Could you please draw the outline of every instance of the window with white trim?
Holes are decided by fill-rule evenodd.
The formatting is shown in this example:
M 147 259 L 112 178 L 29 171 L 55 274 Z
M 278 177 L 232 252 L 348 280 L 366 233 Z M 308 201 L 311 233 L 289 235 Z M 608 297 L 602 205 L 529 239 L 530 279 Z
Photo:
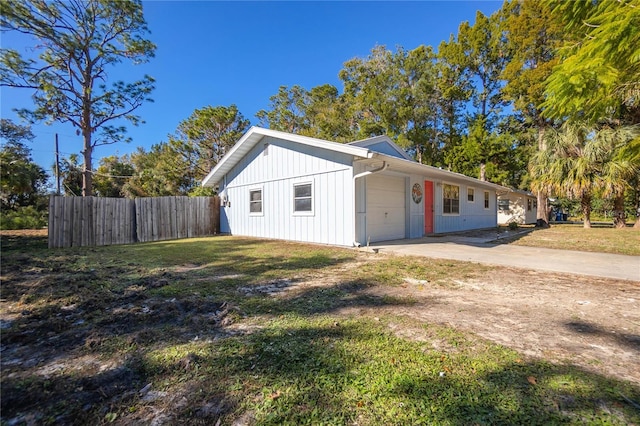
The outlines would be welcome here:
M 313 213 L 313 188 L 312 183 L 308 182 L 310 183 L 294 184 L 294 213 Z
M 459 206 L 459 196 L 460 190 L 458 185 L 443 184 L 443 214 L 459 214 L 460 211 Z
M 490 195 L 489 191 L 484 191 L 484 207 L 485 209 L 489 209 L 490 207 Z
M 467 188 L 467 201 L 470 202 L 474 202 L 474 188 Z
M 255 189 L 249 191 L 250 199 L 249 204 L 250 210 L 249 208 L 250 214 L 258 215 L 263 213 L 262 200 L 263 202 L 262 193 L 262 189 Z
M 498 199 L 498 209 L 501 211 L 509 211 L 510 209 L 510 200 L 508 199 Z
M 531 211 L 532 209 L 532 204 L 533 204 L 531 199 L 527 199 L 527 211 Z

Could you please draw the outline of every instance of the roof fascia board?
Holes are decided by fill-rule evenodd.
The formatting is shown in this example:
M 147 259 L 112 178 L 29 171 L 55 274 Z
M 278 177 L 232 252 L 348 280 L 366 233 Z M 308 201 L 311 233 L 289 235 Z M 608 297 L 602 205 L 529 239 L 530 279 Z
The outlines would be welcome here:
M 510 192 L 517 194 L 524 195 L 525 195 L 533 198 L 537 196 L 531 192 L 523 190 L 511 188 L 509 188 Z
M 322 148 L 329 150 L 343 153 L 357 157 L 366 158 L 371 158 L 370 151 L 365 148 L 325 140 L 268 129 L 258 127 L 254 127 L 255 131 L 263 135 L 285 140 L 296 142 L 305 145 Z
M 251 127 L 234 145 L 229 152 L 226 153 L 223 157 L 202 181 L 202 186 L 212 186 L 219 182 L 212 182 L 212 185 L 208 185 L 209 182 L 226 163 L 230 161 L 230 159 L 249 138 L 252 134 L 253 127 Z
M 390 168 L 399 171 L 403 171 L 405 172 L 413 170 L 417 174 L 423 173 L 424 174 L 435 176 L 444 180 L 449 179 L 453 179 L 460 180 L 471 183 L 475 186 L 480 187 L 488 187 L 498 191 L 510 191 L 510 188 L 490 182 L 483 181 L 458 173 L 445 170 L 431 166 L 418 163 L 412 160 L 406 160 L 384 154 L 376 153 L 375 158 L 378 160 L 382 160 L 386 161 L 390 164 Z

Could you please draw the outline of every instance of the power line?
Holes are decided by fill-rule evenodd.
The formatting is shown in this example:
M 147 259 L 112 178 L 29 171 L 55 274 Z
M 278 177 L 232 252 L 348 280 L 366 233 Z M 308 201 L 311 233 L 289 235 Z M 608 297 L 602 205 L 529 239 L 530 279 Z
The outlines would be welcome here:
M 55 151 L 49 150 L 40 150 L 32 149 L 29 151 L 33 152 L 46 153 L 50 153 L 55 154 Z M 78 153 L 72 153 L 68 152 L 58 151 L 59 154 L 69 155 L 73 155 Z
M 128 178 L 135 177 L 132 175 L 128 175 L 122 176 L 106 174 L 97 172 L 98 171 L 91 170 L 90 173 L 91 173 L 95 176 L 107 177 L 112 178 Z
M 112 178 L 130 178 L 135 176 L 133 175 L 113 175 L 105 173 L 101 173 L 96 170 L 88 170 L 89 172 L 95 176 L 98 176 Z M 85 172 L 80 169 L 81 168 L 76 165 L 69 164 L 70 169 L 74 169 L 80 173 L 84 173 Z

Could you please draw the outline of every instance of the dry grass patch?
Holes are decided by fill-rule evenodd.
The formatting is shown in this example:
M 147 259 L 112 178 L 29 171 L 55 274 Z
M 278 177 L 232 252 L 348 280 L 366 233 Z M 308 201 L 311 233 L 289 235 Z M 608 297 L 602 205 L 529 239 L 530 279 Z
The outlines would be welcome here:
M 582 225 L 558 224 L 546 229 L 536 229 L 531 232 L 509 242 L 509 244 L 537 247 L 559 249 L 632 255 L 636 256 L 640 255 L 640 230 L 629 227 L 622 229 L 616 229 L 609 227 L 594 227 L 590 229 L 584 229 Z

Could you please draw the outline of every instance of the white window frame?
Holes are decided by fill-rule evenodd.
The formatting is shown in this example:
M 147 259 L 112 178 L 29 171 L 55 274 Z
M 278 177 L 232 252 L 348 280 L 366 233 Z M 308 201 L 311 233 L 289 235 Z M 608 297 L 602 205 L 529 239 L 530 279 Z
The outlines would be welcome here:
M 306 181 L 294 182 L 292 186 L 292 211 L 294 216 L 313 216 L 314 214 L 315 203 L 314 202 L 314 183 L 311 179 L 311 181 Z M 296 199 L 304 199 L 309 198 L 311 202 L 311 210 L 307 211 L 296 211 Z M 311 191 L 311 195 L 308 197 L 296 197 L 296 187 L 303 186 L 306 185 L 310 185 Z
M 491 203 L 489 202 L 491 201 L 490 196 L 490 191 L 485 190 L 483 196 L 484 209 L 487 210 L 491 209 L 490 208 Z
M 470 203 L 475 203 L 475 188 L 473 187 L 467 187 L 467 202 Z M 471 195 L 472 200 L 469 200 L 469 195 Z M 471 190 L 471 194 L 470 192 Z
M 459 216 L 460 214 L 460 185 L 449 183 L 443 182 L 442 187 L 442 214 L 448 216 Z M 456 187 L 458 190 L 457 208 L 457 212 L 445 212 L 445 187 L 447 186 Z M 456 200 L 452 198 L 451 200 Z M 450 206 L 453 207 L 453 205 Z
M 264 191 L 263 186 L 258 186 L 260 187 L 255 187 L 249 188 L 249 215 L 252 216 L 263 216 L 264 214 Z M 261 192 L 260 193 L 260 204 L 261 208 L 260 212 L 252 212 L 251 209 L 251 205 L 255 202 L 251 200 L 251 194 L 257 191 Z

